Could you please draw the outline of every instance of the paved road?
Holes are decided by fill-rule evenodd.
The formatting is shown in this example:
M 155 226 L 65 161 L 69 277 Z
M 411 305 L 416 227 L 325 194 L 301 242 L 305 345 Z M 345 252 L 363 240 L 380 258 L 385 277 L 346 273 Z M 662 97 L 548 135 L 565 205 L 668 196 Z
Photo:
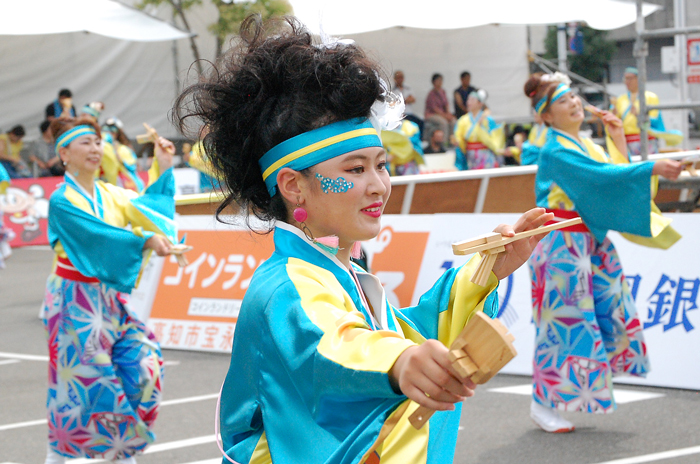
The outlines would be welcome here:
M 565 415 L 578 426 L 573 434 L 554 435 L 542 433 L 528 418 L 529 396 L 517 392 L 527 390 L 528 377 L 498 375 L 465 404 L 455 461 L 456 464 L 516 464 L 537 463 L 568 464 L 665 462 L 685 464 L 700 463 L 700 392 L 667 389 L 621 386 L 626 392 L 621 398 L 632 399 L 636 396 L 660 396 L 621 404 L 617 412 L 607 416 L 572 414 Z M 43 294 L 45 278 L 50 269 L 51 253 L 48 249 L 18 249 L 8 262 L 8 269 L 0 272 L 0 451 L 0 464 L 43 464 L 47 430 L 45 422 L 46 346 L 42 323 L 37 317 Z M 228 355 L 223 355 L 166 350 L 164 354 L 167 362 L 164 405 L 155 428 L 158 439 L 148 454 L 138 458 L 139 464 L 219 464 L 219 453 L 213 439 L 215 398 L 228 367 Z M 671 451 L 671 457 L 661 458 L 647 455 Z M 515 393 L 492 391 L 504 388 Z

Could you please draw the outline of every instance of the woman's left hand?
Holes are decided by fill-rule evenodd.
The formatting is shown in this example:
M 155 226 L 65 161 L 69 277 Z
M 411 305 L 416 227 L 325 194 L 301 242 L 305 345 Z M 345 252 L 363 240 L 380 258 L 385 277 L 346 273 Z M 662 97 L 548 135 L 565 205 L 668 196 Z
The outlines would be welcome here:
M 170 168 L 173 164 L 173 155 L 175 152 L 175 148 L 174 144 L 170 141 L 160 136 L 158 142 L 159 143 L 155 144 L 154 151 L 155 156 L 158 161 L 161 172 L 165 171 Z
M 505 278 L 527 261 L 537 244 L 546 234 L 541 234 L 513 242 L 509 244 L 505 245 L 505 251 L 498 254 L 497 258 L 493 267 L 493 272 L 499 280 Z M 554 213 L 546 213 L 545 208 L 533 208 L 522 215 L 514 225 L 502 224 L 495 228 L 494 231 L 500 233 L 506 238 L 514 236 L 517 233 L 537 228 L 554 218 Z

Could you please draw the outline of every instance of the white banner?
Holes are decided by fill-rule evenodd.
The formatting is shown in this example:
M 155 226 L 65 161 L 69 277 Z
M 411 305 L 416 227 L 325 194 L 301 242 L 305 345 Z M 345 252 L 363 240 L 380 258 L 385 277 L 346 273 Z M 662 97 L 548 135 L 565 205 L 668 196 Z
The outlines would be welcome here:
M 646 379 L 627 377 L 616 379 L 616 382 L 700 390 L 700 312 L 698 308 L 698 295 L 700 287 L 700 264 L 698 257 L 700 250 L 700 214 L 666 214 L 684 237 L 669 250 L 650 249 L 629 242 L 616 233 L 611 233 L 610 237 L 617 249 L 643 326 L 652 370 Z M 433 215 L 385 216 L 383 227 L 389 226 L 396 232 L 416 229 L 431 230 L 411 304 L 416 303 L 421 295 L 428 290 L 445 269 L 465 263 L 468 257 L 452 255 L 451 243 L 487 233 L 500 223 L 513 223 L 519 218 L 518 214 L 437 214 Z M 535 330 L 532 322 L 529 273 L 526 264 L 499 285 L 501 308 L 499 317 L 514 335 L 518 356 L 505 367 L 502 372 L 531 375 Z M 382 271 L 375 272 L 382 279 Z
M 213 351 L 230 351 L 234 328 L 246 285 L 230 287 L 225 285 L 231 275 L 243 282 L 248 282 L 255 268 L 270 256 L 273 245 L 271 235 L 258 236 L 216 225 L 210 216 L 191 216 L 178 218 L 182 232 L 189 231 L 188 240 L 195 248 L 190 266 L 182 270 L 168 261 L 144 277 L 160 281 L 148 324 L 156 333 L 163 347 Z M 652 370 L 646 379 L 620 378 L 618 382 L 700 390 L 700 313 L 698 306 L 700 283 L 700 264 L 698 260 L 700 245 L 700 214 L 668 214 L 674 221 L 674 226 L 684 237 L 669 250 L 648 249 L 628 242 L 616 233 L 610 233 L 617 249 L 643 324 Z M 383 282 L 388 299 L 399 308 L 415 304 L 445 270 L 465 263 L 468 257 L 452 255 L 451 244 L 492 230 L 500 223 L 515 223 L 518 214 L 436 214 L 426 215 L 385 216 L 378 238 L 364 244 L 373 273 Z M 501 304 L 499 317 L 515 337 L 515 346 L 519 354 L 503 369 L 505 373 L 531 375 L 535 330 L 532 322 L 529 273 L 526 264 L 501 283 L 498 291 Z M 146 304 L 154 296 L 144 294 L 140 299 Z M 229 260 L 232 274 L 224 272 Z

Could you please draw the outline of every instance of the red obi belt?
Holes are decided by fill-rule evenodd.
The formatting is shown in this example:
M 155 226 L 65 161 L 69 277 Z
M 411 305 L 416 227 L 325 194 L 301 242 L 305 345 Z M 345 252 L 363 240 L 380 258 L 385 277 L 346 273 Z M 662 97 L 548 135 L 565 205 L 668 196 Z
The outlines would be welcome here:
M 67 258 L 57 257 L 57 263 L 55 273 L 58 276 L 63 278 L 80 282 L 91 283 L 98 283 L 100 282 L 97 278 L 85 276 L 77 270 Z
M 641 142 L 641 138 L 640 134 L 631 134 L 627 135 L 626 133 L 625 137 L 627 143 Z M 648 140 L 653 140 L 656 138 L 651 135 L 648 135 Z
M 479 142 L 467 142 L 467 144 L 466 149 L 469 151 L 473 151 L 485 149 L 489 148 L 485 145 Z
M 572 219 L 580 217 L 576 211 L 572 211 L 556 209 L 551 209 L 547 208 L 546 211 L 548 213 L 554 213 L 554 220 L 548 222 L 544 224 L 545 226 L 557 223 L 565 220 Z M 580 223 L 575 225 L 563 228 L 558 230 L 562 231 L 571 232 L 591 232 L 584 223 Z

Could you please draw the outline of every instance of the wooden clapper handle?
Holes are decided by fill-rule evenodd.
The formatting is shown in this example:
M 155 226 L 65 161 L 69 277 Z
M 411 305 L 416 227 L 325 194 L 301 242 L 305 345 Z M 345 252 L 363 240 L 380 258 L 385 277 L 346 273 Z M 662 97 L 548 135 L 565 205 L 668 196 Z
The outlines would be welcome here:
M 482 312 L 477 312 L 472 317 L 450 347 L 449 358 L 455 371 L 463 378 L 469 378 L 477 384 L 483 384 L 487 382 L 511 360 L 517 353 L 512 343 L 514 338 L 500 321 L 487 316 Z M 435 411 L 420 405 L 409 418 L 410 423 L 417 429 L 421 428 Z

